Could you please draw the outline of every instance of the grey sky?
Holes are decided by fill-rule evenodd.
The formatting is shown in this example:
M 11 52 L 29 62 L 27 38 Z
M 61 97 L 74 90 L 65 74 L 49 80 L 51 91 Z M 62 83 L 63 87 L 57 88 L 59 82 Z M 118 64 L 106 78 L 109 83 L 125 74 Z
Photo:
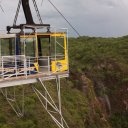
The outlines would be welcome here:
M 112 36 L 116 37 L 119 36 L 128 35 L 128 0 L 51 0 L 56 6 L 65 16 L 79 32 L 81 35 L 94 36 L 106 36 L 104 37 Z M 49 23 L 53 26 L 62 27 L 68 27 L 71 36 L 74 36 L 75 34 L 70 27 L 62 18 L 50 4 L 47 0 L 42 0 L 44 1 L 41 7 L 41 0 L 37 0 L 37 3 L 44 23 Z M 0 28 L 5 28 L 6 25 L 12 25 L 15 14 L 16 8 L 17 8 L 18 0 L 2 0 L 1 5 L 2 3 L 3 9 L 4 7 L 5 15 L 0 9 L 0 14 L 1 18 L 0 23 Z M 19 15 L 18 22 L 19 23 L 24 21 L 25 23 L 24 16 L 22 10 L 21 10 Z M 34 18 L 35 16 L 35 12 L 33 12 L 34 14 Z

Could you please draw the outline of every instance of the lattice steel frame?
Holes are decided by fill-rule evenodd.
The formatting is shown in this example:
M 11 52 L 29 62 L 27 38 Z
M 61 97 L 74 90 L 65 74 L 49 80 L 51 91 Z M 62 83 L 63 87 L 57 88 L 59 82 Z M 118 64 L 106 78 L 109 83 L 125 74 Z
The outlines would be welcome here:
M 64 118 L 62 114 L 61 98 L 60 84 L 60 80 L 59 76 L 56 76 L 56 83 L 57 91 L 58 101 L 58 105 L 56 104 L 49 92 L 46 87 L 46 86 L 41 78 L 38 78 L 39 82 L 41 83 L 42 87 L 43 88 L 45 92 L 44 94 L 39 90 L 35 87 L 37 86 L 32 86 L 33 91 L 34 91 L 42 105 L 47 112 L 51 117 L 52 119 L 56 124 L 59 128 L 69 128 L 69 127 Z M 49 106 L 54 110 L 51 110 L 47 107 Z M 58 116 L 56 119 L 55 114 L 55 113 L 59 115 Z

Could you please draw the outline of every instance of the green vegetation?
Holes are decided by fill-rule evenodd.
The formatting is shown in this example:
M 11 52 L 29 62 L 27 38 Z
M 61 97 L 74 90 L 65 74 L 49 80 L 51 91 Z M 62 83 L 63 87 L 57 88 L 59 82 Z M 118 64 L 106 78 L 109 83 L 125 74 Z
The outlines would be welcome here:
M 70 128 L 128 128 L 128 36 L 117 38 L 102 38 L 90 37 L 70 38 L 69 41 L 70 77 L 71 78 L 61 80 L 62 104 L 63 105 L 62 109 L 64 117 L 69 125 Z M 57 128 L 51 119 L 40 104 L 35 94 L 32 93 L 31 86 L 27 86 L 29 87 L 25 87 L 25 116 L 22 118 L 18 118 L 6 101 L 0 93 L 0 128 Z M 55 95 L 54 91 L 55 91 L 54 81 L 52 82 L 48 82 L 48 87 L 51 91 L 50 92 L 53 96 Z
M 0 114 L 0 128 L 4 128 L 5 124 L 10 124 L 8 125 L 12 128 L 31 128 L 29 127 L 36 128 L 42 128 L 40 127 L 49 128 L 56 128 L 56 127 L 53 122 L 49 116 L 43 108 L 36 97 L 35 94 L 33 94 L 31 89 L 30 86 L 25 88 L 26 95 L 25 100 L 25 116 L 22 118 L 18 118 L 8 104 L 0 94 L 0 98 L 1 105 Z M 80 91 L 74 88 L 73 90 L 73 85 L 71 82 L 64 79 L 62 81 L 62 89 L 61 87 L 62 93 L 62 102 L 63 106 L 62 110 L 64 114 L 64 116 L 68 123 L 70 127 L 83 128 L 84 126 L 84 118 L 86 118 L 86 114 L 88 111 L 87 100 Z M 51 95 L 55 95 L 55 86 L 51 83 L 48 82 L 47 84 L 50 91 Z M 30 92 L 31 90 L 31 94 Z
M 98 98 L 101 99 L 102 97 L 102 104 L 107 101 L 108 105 L 107 108 L 103 107 L 103 109 L 106 109 L 107 113 L 110 117 L 110 123 L 112 127 L 113 128 L 124 128 L 128 127 L 128 107 L 128 55 L 128 36 L 123 36 L 125 37 L 115 38 L 104 38 L 86 37 L 82 37 L 75 39 L 77 40 L 71 39 L 70 40 L 70 67 L 73 78 L 77 78 L 72 80 L 74 83 L 76 88 L 81 89 L 82 91 L 83 85 L 80 81 L 80 74 L 83 74 L 93 82 L 93 85 Z M 107 95 L 109 99 L 105 101 L 103 102 L 103 101 Z M 108 100 L 110 101 L 111 106 L 109 106 Z M 108 107 L 110 107 L 108 112 Z

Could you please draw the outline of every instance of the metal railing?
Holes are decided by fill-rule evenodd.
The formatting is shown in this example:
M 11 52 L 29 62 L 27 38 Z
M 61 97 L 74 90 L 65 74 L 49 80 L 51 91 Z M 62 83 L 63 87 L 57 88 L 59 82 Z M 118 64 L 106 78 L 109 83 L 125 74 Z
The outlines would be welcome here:
M 11 77 L 26 76 L 27 79 L 28 75 L 36 74 L 37 73 L 41 73 L 45 75 L 51 75 L 57 72 L 60 72 L 57 70 L 53 72 L 51 70 L 51 62 L 59 60 L 64 60 L 64 56 L 63 55 L 59 55 L 55 57 L 56 56 L 42 56 L 37 58 L 35 57 L 31 57 L 23 55 L 16 55 L 12 56 L 4 56 L 0 57 L 0 78 L 3 79 L 7 79 Z M 67 63 L 66 65 L 68 65 Z
M 19 75 L 25 75 L 26 73 L 26 67 L 27 69 L 26 65 L 27 67 L 26 63 L 26 59 L 24 55 L 18 55 L 16 56 L 2 56 L 0 59 L 0 74 L 1 78 L 6 78 L 15 77 L 13 76 L 17 77 Z

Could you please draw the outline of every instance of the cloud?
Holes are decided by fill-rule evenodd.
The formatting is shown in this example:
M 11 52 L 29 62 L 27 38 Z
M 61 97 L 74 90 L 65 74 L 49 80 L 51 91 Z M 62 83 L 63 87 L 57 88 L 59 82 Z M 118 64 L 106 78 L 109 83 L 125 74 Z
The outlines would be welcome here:
M 128 34 L 128 18 L 127 14 L 128 10 L 128 0 L 51 0 L 55 5 L 65 16 L 73 26 L 75 26 L 77 30 L 82 34 L 80 35 L 99 36 L 120 36 Z M 71 35 L 75 35 L 75 34 L 68 24 L 66 22 L 57 12 L 51 5 L 48 1 L 49 0 L 42 0 L 44 1 L 41 7 L 41 0 L 37 0 L 38 8 L 39 6 L 40 13 L 45 24 L 46 23 L 51 23 L 52 26 L 63 27 L 68 27 Z M 3 0 L 2 3 L 3 9 L 4 7 L 5 14 L 1 11 L 0 10 L 1 19 L 0 24 L 0 28 L 3 27 L 4 29 L 6 25 L 12 25 L 15 14 L 15 12 L 17 8 L 18 0 Z M 18 18 L 18 24 L 26 21 L 25 20 L 23 13 L 21 8 L 20 13 L 20 14 Z M 37 21 L 36 15 L 33 7 L 32 5 L 33 15 L 34 19 Z
M 116 0 L 95 0 L 97 4 L 98 3 L 102 5 L 104 5 L 110 7 L 116 7 L 118 5 L 118 1 Z

